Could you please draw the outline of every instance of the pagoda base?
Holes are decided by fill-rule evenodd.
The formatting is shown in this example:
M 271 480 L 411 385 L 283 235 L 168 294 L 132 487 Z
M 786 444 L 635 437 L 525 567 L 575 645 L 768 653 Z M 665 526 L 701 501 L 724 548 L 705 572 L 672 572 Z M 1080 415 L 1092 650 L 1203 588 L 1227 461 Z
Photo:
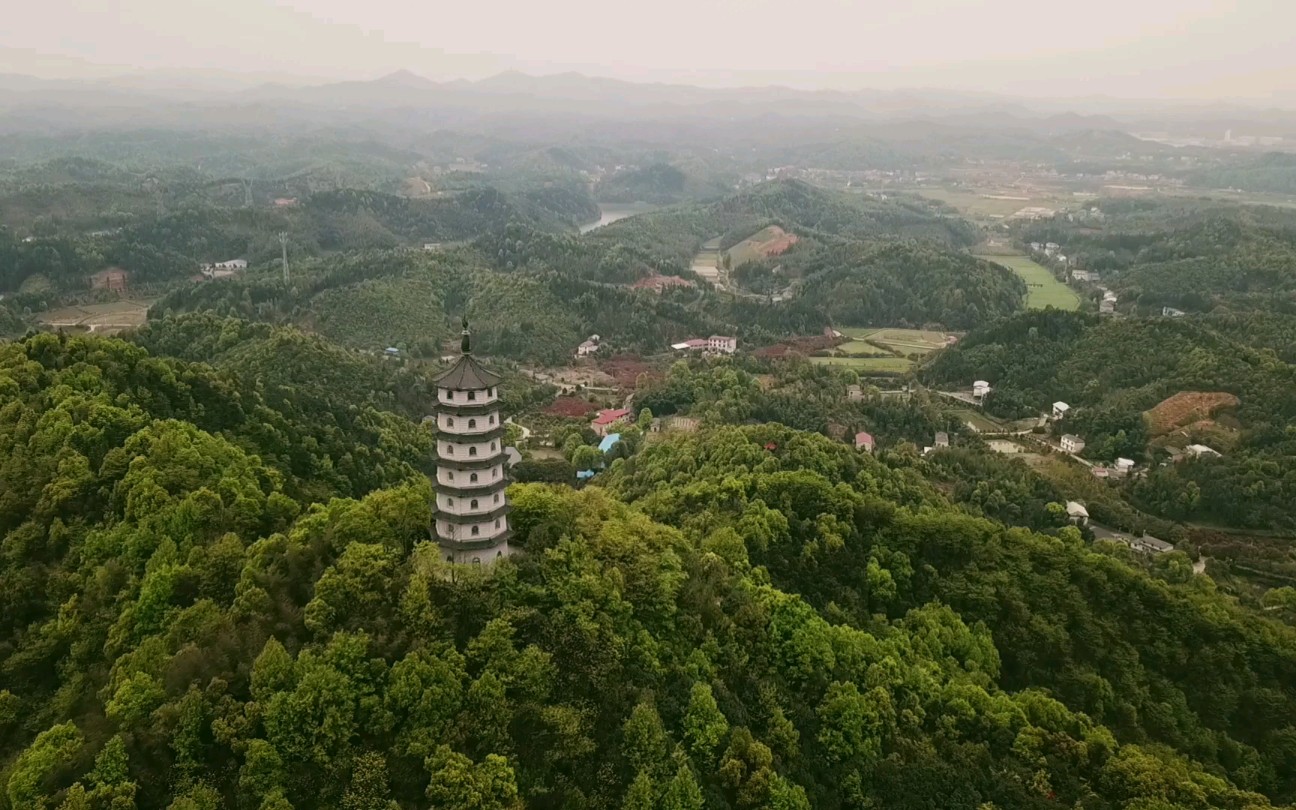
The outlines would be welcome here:
M 511 556 L 513 552 L 509 544 L 509 531 L 488 540 L 474 542 L 438 541 L 441 559 L 449 564 L 487 566 L 494 564 L 498 560 Z

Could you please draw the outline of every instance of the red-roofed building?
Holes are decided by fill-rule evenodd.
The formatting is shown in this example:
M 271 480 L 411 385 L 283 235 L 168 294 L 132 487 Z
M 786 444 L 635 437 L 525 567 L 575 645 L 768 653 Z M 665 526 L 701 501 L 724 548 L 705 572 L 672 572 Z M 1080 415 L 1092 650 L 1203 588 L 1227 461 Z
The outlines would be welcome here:
M 855 435 L 855 446 L 857 450 L 863 450 L 872 454 L 875 444 L 874 438 L 870 433 L 864 432 L 860 432 Z
M 614 425 L 630 417 L 631 413 L 630 409 L 607 409 L 599 411 L 591 423 L 591 427 L 598 436 L 606 436 Z

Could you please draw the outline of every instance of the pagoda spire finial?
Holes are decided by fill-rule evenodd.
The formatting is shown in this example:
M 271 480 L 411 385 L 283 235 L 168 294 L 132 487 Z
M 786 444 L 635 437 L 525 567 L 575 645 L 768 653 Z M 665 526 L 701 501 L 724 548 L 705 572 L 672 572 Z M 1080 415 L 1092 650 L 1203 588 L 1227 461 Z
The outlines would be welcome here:
M 466 355 L 471 353 L 470 344 L 470 333 L 468 319 L 465 313 L 462 320 L 461 352 Z

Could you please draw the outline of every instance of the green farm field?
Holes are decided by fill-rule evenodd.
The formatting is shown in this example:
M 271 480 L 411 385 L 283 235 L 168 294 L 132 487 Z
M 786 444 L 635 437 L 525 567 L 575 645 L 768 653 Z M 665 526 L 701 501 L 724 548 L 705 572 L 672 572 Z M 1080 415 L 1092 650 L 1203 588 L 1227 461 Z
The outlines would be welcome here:
M 842 366 L 854 369 L 862 373 L 900 374 L 911 370 L 913 362 L 905 358 L 891 356 L 875 357 L 837 356 L 835 357 L 810 357 L 810 361 L 817 364 Z
M 1073 311 L 1079 309 L 1080 303 L 1079 296 L 1069 287 L 1055 278 L 1051 271 L 1025 256 L 978 256 L 984 259 L 1001 265 L 1015 272 L 1028 286 L 1026 305 L 1028 309 L 1042 309 L 1052 306 L 1058 309 Z

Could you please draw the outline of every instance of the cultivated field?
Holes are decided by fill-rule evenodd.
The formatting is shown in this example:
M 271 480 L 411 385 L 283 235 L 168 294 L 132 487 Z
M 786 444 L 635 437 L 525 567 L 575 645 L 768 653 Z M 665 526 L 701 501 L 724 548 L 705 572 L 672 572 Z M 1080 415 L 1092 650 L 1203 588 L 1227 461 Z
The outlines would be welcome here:
M 857 356 L 833 356 L 831 357 L 810 357 L 810 361 L 818 364 L 848 367 L 865 374 L 902 374 L 912 368 L 913 362 L 906 358 L 891 356 L 863 357 Z
M 717 266 L 720 254 L 718 249 L 704 248 L 694 257 L 691 270 L 702 278 L 714 284 L 718 278 L 720 272 Z
M 111 303 L 71 306 L 45 312 L 37 316 L 40 323 L 50 328 L 70 330 L 82 330 L 93 333 L 109 335 L 141 326 L 145 323 L 151 301 L 136 300 L 132 301 L 125 300 Z
M 1080 298 L 1070 287 L 1056 279 L 1051 271 L 1025 256 L 1000 256 L 988 255 L 979 257 L 1006 267 L 1016 273 L 1028 286 L 1026 305 L 1028 309 L 1043 309 L 1050 306 L 1060 309 L 1074 311 L 1080 307 Z

